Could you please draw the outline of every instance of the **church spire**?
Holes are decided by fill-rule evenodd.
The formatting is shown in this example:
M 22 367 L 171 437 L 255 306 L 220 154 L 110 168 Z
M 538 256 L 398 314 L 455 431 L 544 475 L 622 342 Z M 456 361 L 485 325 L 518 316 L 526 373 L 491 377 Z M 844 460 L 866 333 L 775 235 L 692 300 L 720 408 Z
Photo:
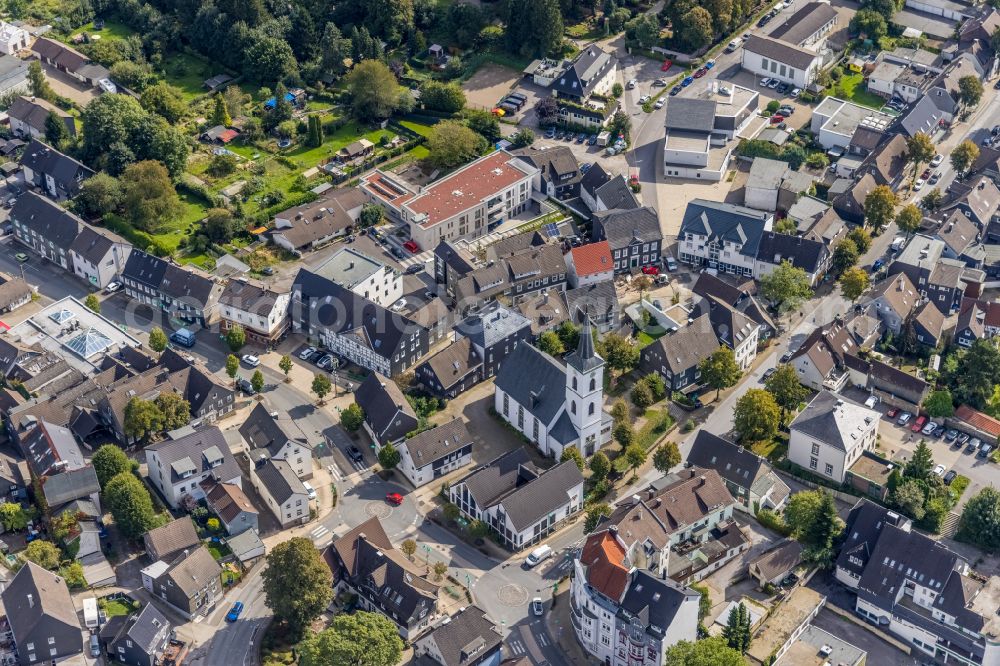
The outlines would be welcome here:
M 594 346 L 592 323 L 587 313 L 581 311 L 580 316 L 582 326 L 577 349 L 566 357 L 566 363 L 581 373 L 586 373 L 602 365 L 604 361 L 596 353 Z

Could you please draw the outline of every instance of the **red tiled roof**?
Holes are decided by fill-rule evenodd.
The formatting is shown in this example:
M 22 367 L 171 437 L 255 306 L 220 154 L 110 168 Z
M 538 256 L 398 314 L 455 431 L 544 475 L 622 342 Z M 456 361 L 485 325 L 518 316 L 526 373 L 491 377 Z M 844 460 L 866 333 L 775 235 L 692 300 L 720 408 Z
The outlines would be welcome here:
M 390 204 L 396 206 L 412 198 L 413 194 L 400 184 L 394 182 L 376 170 L 361 180 L 366 190 L 374 196 Z
M 599 273 L 613 271 L 614 266 L 608 241 L 600 241 L 571 249 L 576 275 L 581 277 Z
M 498 151 L 479 159 L 427 187 L 406 205 L 415 213 L 427 215 L 427 219 L 421 223 L 421 227 L 428 228 L 461 212 L 470 209 L 488 199 L 493 195 L 510 187 L 528 175 L 525 171 L 514 166 L 515 157 L 504 151 Z
M 956 417 L 973 427 L 983 432 L 989 433 L 994 436 L 1000 436 L 1000 420 L 995 419 L 964 404 L 958 407 L 955 412 Z
M 620 600 L 628 584 L 628 574 L 629 570 L 624 563 L 626 552 L 622 545 L 610 531 L 590 535 L 585 543 L 581 556 L 581 563 L 587 567 L 587 581 L 595 589 L 611 599 Z
M 220 133 L 218 139 L 220 141 L 223 143 L 227 143 L 239 136 L 239 132 L 234 129 L 227 129 Z

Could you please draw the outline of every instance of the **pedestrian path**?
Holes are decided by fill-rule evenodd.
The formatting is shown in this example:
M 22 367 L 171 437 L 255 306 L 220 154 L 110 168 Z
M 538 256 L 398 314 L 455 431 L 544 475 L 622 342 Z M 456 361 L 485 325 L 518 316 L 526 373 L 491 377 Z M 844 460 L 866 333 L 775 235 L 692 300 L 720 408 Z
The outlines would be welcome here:
M 309 533 L 313 542 L 317 544 L 329 542 L 330 529 L 322 525 L 319 525 Z

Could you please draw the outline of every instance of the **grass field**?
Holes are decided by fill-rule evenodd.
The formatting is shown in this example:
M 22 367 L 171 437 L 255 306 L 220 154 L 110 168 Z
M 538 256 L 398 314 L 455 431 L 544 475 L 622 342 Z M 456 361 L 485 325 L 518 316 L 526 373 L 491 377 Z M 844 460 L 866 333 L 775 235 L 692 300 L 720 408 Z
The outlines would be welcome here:
M 181 90 L 185 100 L 189 103 L 194 99 L 208 92 L 202 83 L 207 79 L 224 72 L 222 66 L 216 66 L 201 57 L 186 53 L 173 53 L 165 59 L 164 76 L 165 81 Z
M 863 75 L 860 73 L 843 76 L 833 89 L 833 93 L 837 96 L 863 106 L 878 109 L 882 107 L 885 103 L 884 99 L 866 90 Z
M 126 616 L 132 613 L 133 611 L 132 607 L 126 602 L 122 600 L 111 599 L 105 601 L 103 604 L 103 608 L 108 618 L 119 616 Z

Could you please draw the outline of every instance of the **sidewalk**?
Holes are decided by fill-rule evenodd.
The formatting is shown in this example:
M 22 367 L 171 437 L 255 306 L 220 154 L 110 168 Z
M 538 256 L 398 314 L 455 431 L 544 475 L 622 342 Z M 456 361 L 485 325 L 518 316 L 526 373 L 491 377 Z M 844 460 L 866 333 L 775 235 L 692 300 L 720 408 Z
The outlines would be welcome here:
M 571 608 L 569 581 L 566 581 L 566 585 L 553 597 L 549 612 L 545 615 L 545 623 L 548 634 L 555 639 L 558 646 L 564 653 L 570 663 L 577 664 L 599 664 L 599 662 L 585 652 L 576 639 L 575 631 L 570 618 Z

